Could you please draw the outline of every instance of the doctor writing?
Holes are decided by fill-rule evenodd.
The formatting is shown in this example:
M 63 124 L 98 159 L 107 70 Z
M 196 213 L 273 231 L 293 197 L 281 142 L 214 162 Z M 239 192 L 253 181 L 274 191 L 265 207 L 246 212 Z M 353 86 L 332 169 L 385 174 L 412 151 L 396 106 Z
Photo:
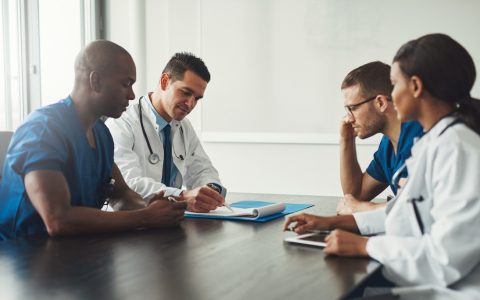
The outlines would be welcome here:
M 192 111 L 203 96 L 210 78 L 210 73 L 202 60 L 190 53 L 176 53 L 167 64 L 162 73 L 156 90 L 148 93 L 133 102 L 119 119 L 109 119 L 106 123 L 110 130 L 115 143 L 114 158 L 129 187 L 143 197 L 147 201 L 159 192 L 164 192 L 165 197 L 172 197 L 188 203 L 187 209 L 196 212 L 207 212 L 225 204 L 226 189 L 221 185 L 218 173 L 205 152 L 191 124 L 185 117 Z
M 301 233 L 314 229 L 333 230 L 326 240 L 325 253 L 343 256 L 370 256 L 383 264 L 383 276 L 397 285 L 390 291 L 404 299 L 480 299 L 480 243 L 477 239 L 480 219 L 480 101 L 472 98 L 469 93 L 475 83 L 476 72 L 472 57 L 458 42 L 443 34 L 430 34 L 408 42 L 400 48 L 394 58 L 390 76 L 393 86 L 392 99 L 400 121 L 418 120 L 425 132 L 422 138 L 415 143 L 411 151 L 412 155 L 405 163 L 409 175 L 404 185 L 395 198 L 385 208 L 342 216 L 325 217 L 302 214 L 288 218 L 285 229 L 292 223 L 294 232 Z M 366 237 L 380 232 L 385 234 Z

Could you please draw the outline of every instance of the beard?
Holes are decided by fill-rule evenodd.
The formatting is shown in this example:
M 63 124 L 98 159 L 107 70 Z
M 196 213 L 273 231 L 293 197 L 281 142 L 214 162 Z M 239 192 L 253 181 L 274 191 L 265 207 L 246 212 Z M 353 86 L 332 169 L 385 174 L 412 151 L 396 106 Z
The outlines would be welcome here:
M 385 121 L 383 117 L 379 114 L 375 112 L 373 116 L 366 121 L 365 123 L 360 126 L 360 130 L 358 131 L 357 132 L 357 136 L 361 139 L 366 139 L 374 135 L 383 131 L 385 125 Z

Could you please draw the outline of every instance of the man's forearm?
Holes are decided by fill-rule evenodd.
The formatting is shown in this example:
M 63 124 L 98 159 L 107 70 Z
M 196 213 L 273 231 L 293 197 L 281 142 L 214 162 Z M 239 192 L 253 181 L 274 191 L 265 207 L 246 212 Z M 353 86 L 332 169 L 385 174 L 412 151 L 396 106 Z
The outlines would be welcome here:
M 144 210 L 109 212 L 102 211 L 94 208 L 80 207 L 71 207 L 59 216 L 52 216 L 49 220 L 45 220 L 48 233 L 52 236 L 74 235 L 84 233 L 98 233 L 115 232 L 133 229 L 148 226 L 145 222 Z
M 140 195 L 136 193 L 132 190 L 128 189 L 122 194 L 121 198 L 114 198 L 110 199 L 109 203 L 112 208 L 116 211 L 127 210 L 134 210 L 146 207 L 146 203 Z
M 340 229 L 356 233 L 360 232 L 354 217 L 351 215 L 343 215 L 341 216 L 333 216 L 328 218 L 330 218 L 329 223 L 329 230 Z
M 145 203 L 140 195 L 129 188 L 122 175 L 118 167 L 115 163 L 112 169 L 112 176 L 115 181 L 114 189 L 111 196 L 110 203 L 114 210 L 132 210 L 142 208 L 146 206 Z
M 352 139 L 348 140 L 340 140 L 340 176 L 342 188 L 344 194 L 351 194 L 355 196 L 359 194 L 361 190 L 362 180 L 363 173 L 362 172 L 357 159 L 355 140 Z

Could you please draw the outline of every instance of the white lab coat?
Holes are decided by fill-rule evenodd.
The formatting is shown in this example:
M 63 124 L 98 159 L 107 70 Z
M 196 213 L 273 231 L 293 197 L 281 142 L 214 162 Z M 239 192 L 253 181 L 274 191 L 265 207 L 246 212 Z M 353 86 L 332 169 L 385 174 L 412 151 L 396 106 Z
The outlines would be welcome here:
M 173 120 L 170 124 L 172 129 L 172 151 L 173 163 L 179 171 L 175 180 L 175 187 L 167 187 L 161 182 L 164 157 L 163 144 L 158 132 L 158 127 L 154 113 L 148 103 L 148 95 L 131 102 L 125 113 L 118 119 L 108 119 L 106 123 L 112 135 L 115 144 L 114 159 L 129 187 L 147 199 L 154 193 L 165 190 L 166 195 L 172 194 L 177 196 L 176 191 L 183 186 L 189 190 L 210 183 L 216 183 L 221 184 L 217 170 L 213 166 L 209 158 L 205 152 L 191 124 L 187 119 L 180 121 Z M 156 164 L 151 164 L 148 159 L 150 153 L 140 125 L 139 112 L 139 100 L 142 106 L 143 124 L 152 148 L 153 152 L 158 154 L 160 161 Z
M 363 213 L 354 214 L 361 233 L 366 234 L 385 231 L 385 235 L 371 237 L 367 244 L 367 251 L 370 256 L 383 264 L 385 277 L 396 283 L 399 287 L 394 289 L 394 293 L 400 294 L 402 299 L 480 299 L 480 191 L 480 136 L 462 124 L 453 125 L 440 134 L 454 119 L 448 117 L 441 120 L 412 147 L 412 157 L 406 161 L 409 176 L 408 181 L 386 214 L 384 209 Z M 423 196 L 423 201 L 415 201 L 424 231 L 422 235 L 420 223 L 416 217 L 411 199 L 418 199 Z

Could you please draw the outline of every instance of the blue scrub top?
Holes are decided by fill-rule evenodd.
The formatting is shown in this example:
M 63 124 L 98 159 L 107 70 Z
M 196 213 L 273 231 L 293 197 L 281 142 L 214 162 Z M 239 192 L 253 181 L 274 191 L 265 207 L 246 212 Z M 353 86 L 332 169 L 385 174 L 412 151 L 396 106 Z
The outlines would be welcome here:
M 392 178 L 395 173 L 404 163 L 406 159 L 410 157 L 413 144 L 416 137 L 422 136 L 423 132 L 422 126 L 416 121 L 412 121 L 410 122 L 405 122 L 401 124 L 401 130 L 397 146 L 397 154 L 396 156 L 392 144 L 387 136 L 383 136 L 378 149 L 374 154 L 374 157 L 366 171 L 371 177 L 381 182 L 389 184 L 390 187 L 395 195 L 397 194 L 397 186 L 392 183 Z M 408 176 L 406 168 L 400 173 L 399 178 L 405 178 Z
M 41 218 L 30 201 L 26 193 L 24 183 L 24 176 L 31 171 L 38 170 L 55 170 L 63 173 L 69 188 L 72 206 L 79 206 L 97 208 L 101 208 L 105 201 L 110 184 L 112 173 L 114 144 L 112 137 L 108 129 L 101 120 L 97 120 L 93 128 L 96 141 L 96 149 L 92 148 L 88 142 L 85 131 L 81 124 L 70 97 L 53 104 L 40 108 L 28 116 L 23 124 L 17 129 L 12 138 L 6 157 L 0 188 L 0 240 L 10 239 L 15 237 L 46 233 L 46 228 Z

